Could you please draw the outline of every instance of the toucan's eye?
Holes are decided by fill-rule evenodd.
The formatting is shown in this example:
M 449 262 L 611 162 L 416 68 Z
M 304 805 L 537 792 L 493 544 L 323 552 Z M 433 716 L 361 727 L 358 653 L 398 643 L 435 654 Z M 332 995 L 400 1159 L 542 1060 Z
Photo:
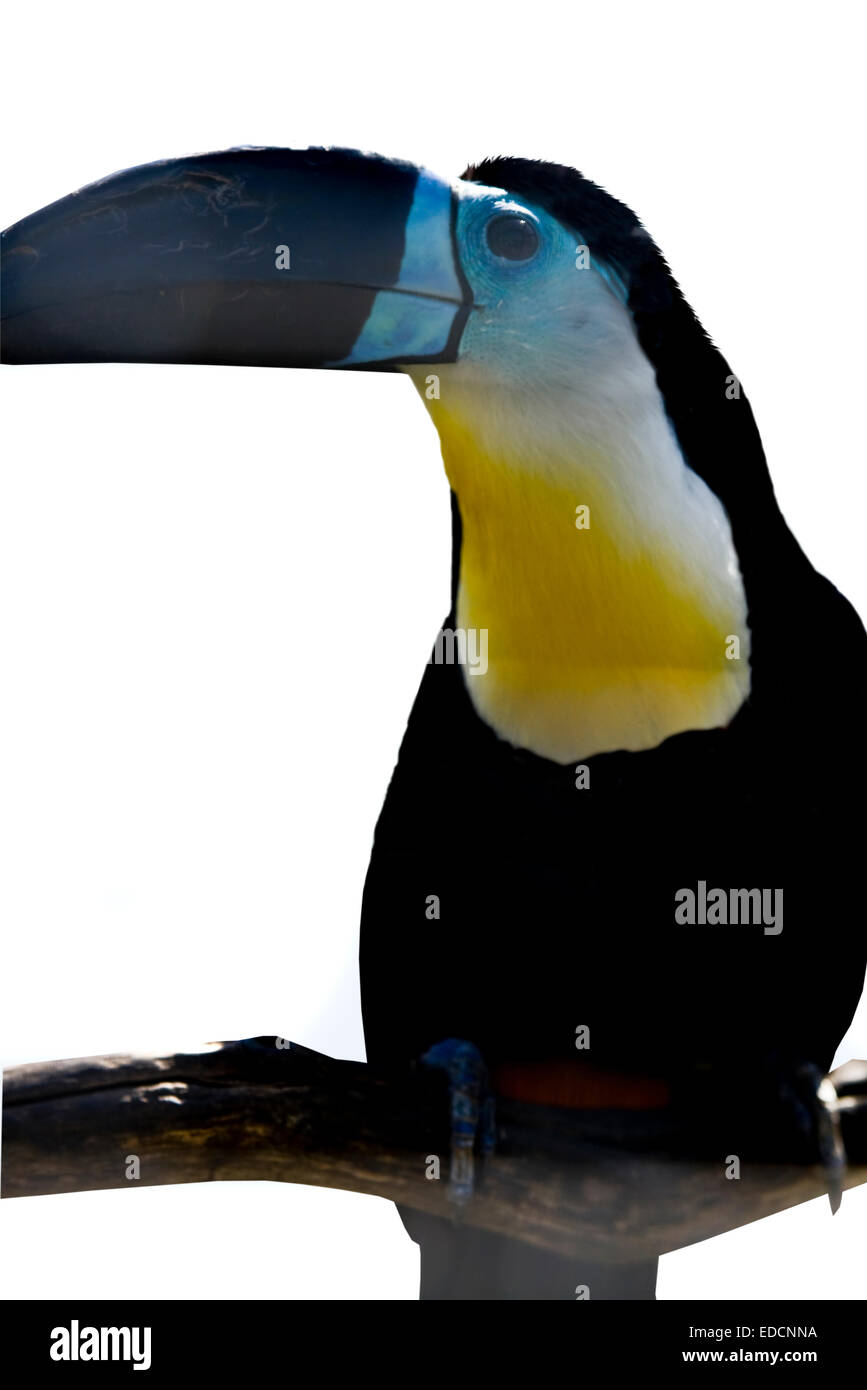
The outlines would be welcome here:
M 505 213 L 494 216 L 487 224 L 485 231 L 488 247 L 497 257 L 513 261 L 527 261 L 534 255 L 539 245 L 539 235 L 533 223 L 526 218 L 518 215 Z

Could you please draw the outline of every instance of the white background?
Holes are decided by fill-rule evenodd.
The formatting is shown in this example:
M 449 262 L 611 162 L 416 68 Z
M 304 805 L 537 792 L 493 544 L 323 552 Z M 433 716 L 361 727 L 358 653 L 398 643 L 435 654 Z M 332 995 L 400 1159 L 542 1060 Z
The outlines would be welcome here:
M 360 897 L 374 824 L 423 667 L 448 603 L 448 496 L 433 429 L 404 377 L 207 368 L 61 366 L 0 371 L 5 452 L 0 479 L 0 825 L 4 1064 L 271 1033 L 343 1057 L 364 1057 L 355 970 Z M 119 167 L 236 144 L 343 144 L 402 156 L 452 176 L 484 154 L 511 153 L 572 163 L 638 210 L 752 400 L 784 511 L 812 560 L 867 612 L 864 556 L 862 107 L 854 6 L 761 5 L 493 6 L 397 4 L 227 7 L 154 1 L 143 10 L 108 4 L 16 6 L 5 19 L 2 226 Z M 391 1205 L 368 1197 L 275 1185 L 236 1184 L 24 1199 L 0 1206 L 0 1292 L 12 1297 L 414 1298 L 418 1258 Z M 865 1189 L 832 1222 L 824 1200 L 662 1260 L 660 1297 L 864 1296 Z M 864 1013 L 838 1054 L 867 1056 Z M 822 728 L 806 728 L 796 759 L 821 757 Z M 805 634 L 805 652 L 821 661 L 821 634 Z

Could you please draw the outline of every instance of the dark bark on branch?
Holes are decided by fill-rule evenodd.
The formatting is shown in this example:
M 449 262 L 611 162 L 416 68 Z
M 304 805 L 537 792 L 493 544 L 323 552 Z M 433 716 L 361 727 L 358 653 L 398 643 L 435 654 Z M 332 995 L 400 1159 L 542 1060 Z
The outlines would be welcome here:
M 423 1211 L 456 1215 L 447 1195 L 449 1135 L 445 1076 L 421 1066 L 387 1075 L 359 1063 L 335 1060 L 293 1045 L 278 1049 L 273 1038 L 216 1045 L 199 1053 L 167 1056 L 112 1056 L 16 1067 L 4 1074 L 2 1197 L 128 1187 L 127 1156 L 138 1155 L 142 1186 L 224 1180 L 274 1180 L 345 1189 L 384 1197 Z M 481 1168 L 474 1197 L 455 1219 L 565 1254 L 581 1249 L 596 1260 L 633 1261 L 673 1250 L 788 1208 L 826 1192 L 825 1174 L 817 1164 L 743 1162 L 738 1182 L 725 1178 L 725 1154 L 702 1162 L 675 1144 L 664 1112 L 551 1111 L 502 1100 L 498 1105 L 498 1150 Z M 845 1188 L 867 1181 L 867 1127 L 861 1102 L 867 1081 L 867 1063 L 851 1063 L 834 1074 L 849 1162 Z M 442 1180 L 426 1178 L 428 1155 L 440 1155 Z

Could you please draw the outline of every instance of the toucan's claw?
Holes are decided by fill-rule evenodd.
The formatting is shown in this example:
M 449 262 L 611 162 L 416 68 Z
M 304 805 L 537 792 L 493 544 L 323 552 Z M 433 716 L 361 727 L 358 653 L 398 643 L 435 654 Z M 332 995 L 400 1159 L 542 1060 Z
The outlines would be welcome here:
M 449 1076 L 451 1111 L 451 1147 L 448 1197 L 456 1205 L 465 1205 L 473 1195 L 475 1183 L 475 1150 L 477 1141 L 482 1154 L 486 1156 L 494 1151 L 496 1136 L 494 1098 L 490 1088 L 489 1074 L 482 1054 L 474 1044 L 458 1039 L 446 1039 L 430 1048 L 421 1059 L 425 1065 L 445 1070 Z
M 807 1064 L 801 1068 L 801 1076 L 809 1089 L 816 1128 L 820 1159 L 825 1175 L 828 1196 L 832 1214 L 836 1214 L 841 1204 L 847 1163 L 845 1147 L 843 1142 L 840 1117 L 840 1104 L 835 1087 L 829 1076 L 821 1074 L 815 1066 Z

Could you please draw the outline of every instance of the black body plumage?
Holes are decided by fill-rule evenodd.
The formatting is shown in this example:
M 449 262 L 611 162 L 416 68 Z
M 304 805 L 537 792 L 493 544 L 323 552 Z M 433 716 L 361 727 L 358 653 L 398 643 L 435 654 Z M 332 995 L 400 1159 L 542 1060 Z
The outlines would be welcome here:
M 428 665 L 377 829 L 363 906 L 361 961 L 365 1037 L 373 1062 L 417 1057 L 436 1040 L 450 1035 L 475 1041 L 491 1065 L 543 1060 L 579 1066 L 575 1028 L 589 1025 L 593 1064 L 666 1079 L 684 1103 L 695 1106 L 701 1088 L 714 1095 L 711 1129 L 726 1154 L 742 1144 L 754 1151 L 788 1133 L 794 1153 L 800 1141 L 789 1084 L 804 1061 L 826 1070 L 858 1004 L 867 957 L 860 873 L 862 840 L 858 796 L 864 765 L 867 638 L 850 604 L 812 567 L 788 529 L 775 498 L 747 396 L 725 392 L 732 372 L 685 302 L 657 248 L 628 209 L 569 169 L 503 158 L 466 174 L 552 211 L 623 277 L 641 346 L 651 362 L 684 458 L 725 504 L 742 570 L 752 636 L 752 695 L 727 728 L 678 734 L 651 751 L 607 753 L 588 759 L 589 787 L 578 790 L 574 771 L 508 745 L 477 717 L 459 665 Z M 754 927 L 675 924 L 675 893 L 703 881 L 708 885 L 783 889 L 786 921 L 776 937 Z M 442 1242 L 431 1221 L 408 1218 L 416 1238 Z M 461 517 L 454 498 L 454 581 L 460 567 Z M 427 921 L 424 904 L 431 893 L 441 900 L 440 919 Z M 456 626 L 454 606 L 443 626 Z

